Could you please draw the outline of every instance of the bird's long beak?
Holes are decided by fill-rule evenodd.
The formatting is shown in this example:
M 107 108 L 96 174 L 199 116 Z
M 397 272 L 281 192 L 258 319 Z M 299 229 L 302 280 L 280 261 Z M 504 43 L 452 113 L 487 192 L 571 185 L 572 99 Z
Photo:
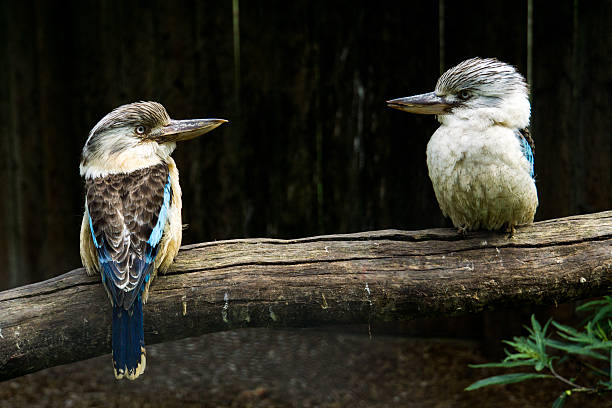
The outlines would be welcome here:
M 447 113 L 451 105 L 442 97 L 438 96 L 433 92 L 402 98 L 390 100 L 386 102 L 389 107 L 417 114 L 432 114 L 439 115 Z
M 224 123 L 229 122 L 224 119 L 191 119 L 189 120 L 172 120 L 166 125 L 151 132 L 150 137 L 163 143 L 189 140 L 202 135 L 214 129 Z

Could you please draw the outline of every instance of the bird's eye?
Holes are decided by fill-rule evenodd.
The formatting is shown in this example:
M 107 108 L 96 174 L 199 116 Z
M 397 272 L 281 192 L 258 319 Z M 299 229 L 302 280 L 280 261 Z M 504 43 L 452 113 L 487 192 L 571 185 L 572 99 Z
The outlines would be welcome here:
M 464 100 L 464 101 L 470 98 L 471 95 L 469 91 L 467 90 L 461 90 L 459 93 L 459 99 Z
M 135 128 L 135 132 L 140 135 L 144 134 L 145 132 L 145 127 L 143 126 L 139 126 Z

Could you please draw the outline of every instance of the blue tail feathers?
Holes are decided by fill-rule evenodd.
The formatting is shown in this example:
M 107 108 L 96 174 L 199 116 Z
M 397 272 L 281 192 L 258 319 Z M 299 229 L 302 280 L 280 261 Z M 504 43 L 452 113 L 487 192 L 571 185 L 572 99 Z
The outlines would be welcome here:
M 146 363 L 146 354 L 144 344 L 142 296 L 138 295 L 128 310 L 114 304 L 113 308 L 112 331 L 112 341 L 113 361 L 116 379 L 127 378 L 133 380 L 145 371 Z

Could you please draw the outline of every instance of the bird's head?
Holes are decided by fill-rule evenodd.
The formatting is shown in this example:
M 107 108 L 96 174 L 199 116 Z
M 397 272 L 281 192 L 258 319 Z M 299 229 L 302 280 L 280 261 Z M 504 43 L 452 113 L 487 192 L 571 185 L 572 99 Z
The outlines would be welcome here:
M 438 120 L 444 124 L 448 124 L 455 120 L 467 121 L 484 126 L 499 124 L 513 128 L 524 128 L 529 125 L 530 107 L 528 96 L 528 89 L 523 76 L 512 66 L 492 58 L 483 59 L 479 58 L 473 58 L 464 61 L 444 73 L 438 80 L 434 92 L 386 101 L 389 107 L 418 114 L 433 114 L 438 116 Z
M 87 178 L 101 176 L 113 173 L 128 172 L 166 161 L 175 148 L 177 141 L 189 140 L 208 132 L 228 121 L 221 119 L 207 119 L 175 120 L 171 119 L 163 106 L 156 102 L 137 102 L 120 106 L 115 109 L 102 118 L 91 130 L 82 152 L 80 167 L 81 175 Z

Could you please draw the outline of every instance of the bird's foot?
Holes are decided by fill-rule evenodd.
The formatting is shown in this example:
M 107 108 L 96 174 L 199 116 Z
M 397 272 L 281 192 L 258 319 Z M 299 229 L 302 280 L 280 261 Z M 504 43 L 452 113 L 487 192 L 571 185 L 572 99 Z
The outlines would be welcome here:
M 515 231 L 515 225 L 513 224 L 508 224 L 505 229 L 505 232 L 508 234 L 506 238 L 509 239 L 513 238 Z

